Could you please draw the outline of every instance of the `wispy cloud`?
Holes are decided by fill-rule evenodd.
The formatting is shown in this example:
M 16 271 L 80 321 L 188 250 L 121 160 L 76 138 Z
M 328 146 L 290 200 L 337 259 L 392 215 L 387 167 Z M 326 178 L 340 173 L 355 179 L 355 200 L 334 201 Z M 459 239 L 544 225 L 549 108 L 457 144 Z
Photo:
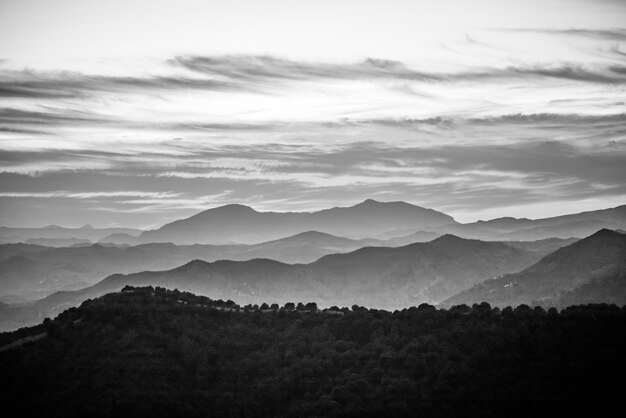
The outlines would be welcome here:
M 205 57 L 201 56 L 177 57 L 170 62 L 198 73 L 219 76 L 231 79 L 252 82 L 275 79 L 296 80 L 327 79 L 340 79 L 344 80 L 388 78 L 425 81 L 440 79 L 435 75 L 410 69 L 402 62 L 370 58 L 356 64 L 338 64 L 303 62 L 283 59 L 271 56 L 248 56 L 234 55 L 229 56 Z
M 53 192 L 40 192 L 22 193 L 0 192 L 0 197 L 14 197 L 37 198 L 57 198 L 80 199 L 109 198 L 139 198 L 164 199 L 176 197 L 180 196 L 180 193 L 170 192 L 157 192 L 135 191 L 110 191 L 88 192 L 51 191 Z
M 188 89 L 204 91 L 230 91 L 243 90 L 245 86 L 222 80 L 176 76 L 153 76 L 131 77 L 92 75 L 83 74 L 74 72 L 45 71 L 35 71 L 31 70 L 17 71 L 13 70 L 0 73 L 1 78 L 0 85 L 0 98 L 63 99 L 74 99 L 87 98 L 101 92 L 112 92 L 123 93 L 137 91 L 183 90 Z M 249 86 L 245 90 L 254 90 L 253 86 Z
M 547 34 L 557 36 L 573 36 L 587 38 L 592 38 L 605 40 L 626 41 L 626 29 L 622 28 L 608 29 L 583 29 L 579 28 L 563 29 L 537 28 L 501 28 L 503 29 L 495 29 L 503 32 L 526 33 L 530 33 Z

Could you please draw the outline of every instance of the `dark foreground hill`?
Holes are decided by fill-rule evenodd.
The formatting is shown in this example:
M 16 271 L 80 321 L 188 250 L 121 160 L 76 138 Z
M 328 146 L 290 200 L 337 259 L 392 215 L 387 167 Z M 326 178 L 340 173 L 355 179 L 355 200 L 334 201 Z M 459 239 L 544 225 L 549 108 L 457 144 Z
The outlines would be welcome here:
M 611 298 L 602 300 L 604 302 L 610 301 L 620 304 L 626 304 L 626 292 L 623 292 L 624 284 L 619 284 L 626 277 L 626 235 L 619 232 L 603 229 L 590 236 L 558 250 L 518 273 L 508 274 L 493 280 L 487 280 L 443 302 L 444 307 L 462 303 L 469 304 L 485 301 L 498 306 L 516 305 L 521 303 L 546 304 L 554 306 L 566 306 L 568 298 L 574 297 L 578 302 L 590 303 L 596 301 L 603 295 L 611 294 Z M 565 303 L 560 302 L 560 298 L 566 294 Z M 583 290 L 580 286 L 590 285 Z M 585 293 L 589 298 L 584 301 Z
M 4 410 L 15 411 L 13 416 L 118 416 L 310 417 L 332 416 L 353 417 L 578 416 L 605 416 L 621 406 L 626 359 L 623 348 L 626 334 L 626 310 L 606 305 L 571 307 L 561 312 L 523 307 L 492 310 L 488 305 L 460 306 L 447 311 L 424 305 L 391 313 L 358 307 L 320 311 L 312 304 L 280 307 L 246 307 L 160 288 L 128 288 L 121 292 L 88 301 L 39 326 L 0 336 L 0 366 L 5 384 L 0 399 Z

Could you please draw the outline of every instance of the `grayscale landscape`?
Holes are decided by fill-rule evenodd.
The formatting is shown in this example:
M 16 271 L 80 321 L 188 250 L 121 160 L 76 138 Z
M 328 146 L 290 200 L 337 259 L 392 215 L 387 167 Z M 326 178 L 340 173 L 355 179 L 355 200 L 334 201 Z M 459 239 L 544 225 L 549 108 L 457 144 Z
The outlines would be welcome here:
M 621 406 L 626 366 L 626 2 L 615 0 L 282 1 L 118 0 L 0 0 L 0 370 L 9 389 L 0 392 L 0 412 L 22 411 L 24 416 L 326 417 L 597 416 Z

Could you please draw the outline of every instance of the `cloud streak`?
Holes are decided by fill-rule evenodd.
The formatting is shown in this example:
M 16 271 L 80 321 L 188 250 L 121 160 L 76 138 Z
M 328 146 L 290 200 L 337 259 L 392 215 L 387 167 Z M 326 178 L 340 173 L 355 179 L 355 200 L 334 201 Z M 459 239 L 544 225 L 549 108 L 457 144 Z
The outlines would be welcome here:
M 626 41 L 626 29 L 620 28 L 616 28 L 611 30 L 607 29 L 582 29 L 578 28 L 564 29 L 534 28 L 519 28 L 515 29 L 510 28 L 506 29 L 495 29 L 502 32 L 525 33 L 547 34 L 557 36 L 571 36 L 604 40 L 617 41 Z
M 3 78 L 13 81 L 0 81 L 0 98 L 55 99 L 81 99 L 104 92 L 125 93 L 130 91 L 147 93 L 164 90 L 186 90 L 236 92 L 249 92 L 265 94 L 272 94 L 270 86 L 279 82 L 302 82 L 316 80 L 336 80 L 340 81 L 361 80 L 438 83 L 471 80 L 492 81 L 531 78 L 551 78 L 587 82 L 618 84 L 626 82 L 624 75 L 619 66 L 600 67 L 594 70 L 588 69 L 581 65 L 571 64 L 519 66 L 448 72 L 427 72 L 410 69 L 403 63 L 370 58 L 358 64 L 336 64 L 299 62 L 264 56 L 234 56 L 196 57 L 178 57 L 170 62 L 205 77 L 193 78 L 180 75 L 174 76 L 120 77 L 92 76 L 74 73 L 22 71 L 3 74 Z

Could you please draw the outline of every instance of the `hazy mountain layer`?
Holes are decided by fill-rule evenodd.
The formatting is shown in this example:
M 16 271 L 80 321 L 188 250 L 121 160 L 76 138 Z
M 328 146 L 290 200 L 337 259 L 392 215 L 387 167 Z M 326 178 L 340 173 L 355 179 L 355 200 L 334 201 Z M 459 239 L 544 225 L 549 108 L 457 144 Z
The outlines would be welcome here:
M 439 302 L 487 278 L 521 270 L 539 259 L 540 254 L 514 248 L 501 243 L 462 239 L 454 236 L 444 236 L 427 243 L 417 243 L 397 248 L 369 247 L 345 254 L 332 254 L 307 265 L 292 265 L 266 259 L 255 259 L 248 261 L 220 261 L 209 263 L 196 260 L 170 271 L 144 272 L 126 275 L 115 274 L 90 287 L 77 291 L 56 293 L 29 306 L 44 316 L 51 316 L 86 299 L 119 290 L 126 285 L 144 286 L 149 285 L 161 286 L 194 292 L 216 298 L 237 300 L 242 303 L 301 301 L 315 301 L 326 306 L 359 304 L 392 309 L 427 302 Z
M 14 243 L 25 242 L 30 239 L 33 240 L 41 239 L 60 240 L 64 239 L 85 240 L 95 242 L 109 235 L 119 233 L 127 234 L 130 236 L 138 236 L 142 231 L 137 229 L 123 228 L 94 228 L 89 225 L 86 225 L 80 228 L 66 228 L 54 225 L 50 225 L 42 228 L 24 228 L 0 227 L 0 243 Z
M 208 243 L 214 244 L 235 243 L 256 243 L 275 239 L 311 230 L 352 238 L 367 238 L 376 237 L 386 232 L 403 228 L 419 229 L 456 223 L 453 218 L 443 213 L 402 202 L 379 202 L 372 200 L 367 200 L 353 207 L 338 207 L 310 213 L 302 212 L 279 213 L 275 212 L 258 212 L 249 207 L 241 205 L 228 205 L 204 211 L 186 219 L 179 220 L 163 226 L 159 229 L 142 233 L 139 239 L 145 242 L 171 242 L 179 244 Z
M 516 274 L 507 274 L 494 280 L 487 280 L 445 301 L 442 306 L 478 303 L 484 301 L 496 306 L 513 306 L 524 303 L 558 302 L 562 293 L 574 291 L 578 294 L 582 292 L 576 288 L 596 280 L 594 287 L 602 287 L 606 277 L 619 282 L 626 271 L 626 235 L 611 230 L 601 230 L 593 235 L 560 249 L 545 257 L 535 264 Z
M 226 245 L 222 246 L 202 245 L 177 246 L 170 243 L 152 244 L 145 244 L 132 247 L 123 247 L 96 245 L 82 247 L 60 248 L 51 248 L 21 244 L 0 245 L 0 300 L 14 301 L 39 299 L 55 291 L 75 289 L 92 284 L 113 273 L 130 273 L 148 270 L 168 270 L 197 259 L 208 261 L 215 261 L 220 259 L 243 260 L 258 258 L 269 258 L 288 263 L 310 263 L 327 254 L 352 251 L 367 245 L 384 244 L 375 240 L 353 240 L 312 231 L 308 231 L 294 236 L 252 245 Z
M 524 241 L 554 238 L 586 237 L 601 229 L 610 229 L 615 230 L 626 229 L 626 204 L 618 207 L 555 217 L 536 219 L 500 218 L 487 221 L 479 221 L 474 223 L 450 225 L 444 227 L 432 228 L 433 231 L 450 233 L 463 237 L 487 240 L 510 241 Z
M 0 243 L 29 242 L 60 247 L 66 239 L 78 243 L 83 240 L 121 245 L 135 245 L 154 242 L 171 242 L 179 244 L 250 244 L 274 240 L 308 231 L 315 231 L 357 239 L 368 239 L 387 240 L 387 245 L 405 245 L 409 243 L 429 241 L 447 233 L 467 238 L 495 241 L 531 241 L 555 238 L 568 239 L 574 237 L 585 237 L 601 229 L 626 230 L 626 205 L 613 208 L 540 219 L 497 218 L 492 220 L 463 224 L 456 223 L 453 218 L 443 213 L 402 202 L 377 202 L 371 199 L 351 207 L 340 207 L 314 212 L 259 212 L 244 205 L 228 205 L 204 211 L 186 219 L 178 220 L 151 231 L 143 231 L 119 228 L 105 229 L 95 229 L 88 226 L 74 229 L 51 226 L 43 228 L 0 228 Z
M 0 300 L 8 302 L 20 302 L 42 298 L 55 291 L 76 289 L 90 285 L 114 273 L 131 273 L 149 270 L 168 270 L 197 259 L 210 262 L 222 259 L 237 260 L 248 260 L 256 258 L 267 258 L 291 264 L 298 263 L 310 263 L 326 255 L 349 252 L 367 246 L 401 246 L 423 239 L 428 235 L 416 234 L 386 241 L 374 240 L 353 240 L 313 231 L 309 231 L 294 236 L 253 245 L 227 245 L 221 246 L 201 245 L 178 246 L 171 244 L 145 244 L 132 247 L 122 247 L 97 245 L 67 248 L 49 248 L 35 245 L 15 244 L 0 245 Z M 512 246 L 544 255 L 571 241 L 555 239 L 535 242 L 516 242 L 506 243 Z

